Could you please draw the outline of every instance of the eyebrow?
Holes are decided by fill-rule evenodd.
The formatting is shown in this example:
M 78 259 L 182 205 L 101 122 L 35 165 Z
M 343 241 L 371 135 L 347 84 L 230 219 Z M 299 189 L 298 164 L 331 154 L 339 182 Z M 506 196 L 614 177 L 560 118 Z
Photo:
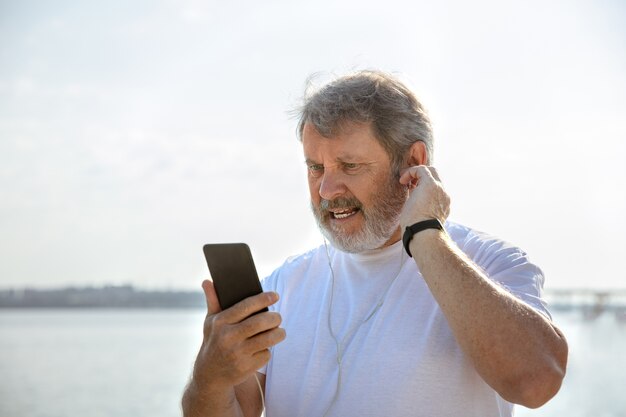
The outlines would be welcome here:
M 375 162 L 376 161 L 369 161 L 365 162 L 365 161 L 361 162 L 361 158 L 357 157 L 356 155 L 350 154 L 343 154 L 336 158 L 335 157 L 335 162 L 340 163 L 350 162 L 352 163 L 371 164 Z M 318 164 L 318 162 L 308 158 L 305 159 L 305 164 L 309 165 L 310 164 Z

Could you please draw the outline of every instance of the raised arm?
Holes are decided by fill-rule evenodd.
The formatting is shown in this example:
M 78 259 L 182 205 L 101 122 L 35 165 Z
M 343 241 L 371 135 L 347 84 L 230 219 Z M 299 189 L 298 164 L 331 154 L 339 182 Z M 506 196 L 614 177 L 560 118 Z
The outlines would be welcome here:
M 413 257 L 429 288 L 446 318 L 459 345 L 472 361 L 476 370 L 486 382 L 506 400 L 532 408 L 540 407 L 558 392 L 565 373 L 568 348 L 563 334 L 547 318 L 488 278 L 451 240 L 445 231 L 430 229 L 415 234 L 409 245 Z M 449 209 L 449 198 L 443 188 L 433 167 L 417 166 L 405 170 L 400 180 L 404 185 L 415 184 L 401 218 L 401 228 L 425 219 L 436 218 L 443 222 L 447 217 Z

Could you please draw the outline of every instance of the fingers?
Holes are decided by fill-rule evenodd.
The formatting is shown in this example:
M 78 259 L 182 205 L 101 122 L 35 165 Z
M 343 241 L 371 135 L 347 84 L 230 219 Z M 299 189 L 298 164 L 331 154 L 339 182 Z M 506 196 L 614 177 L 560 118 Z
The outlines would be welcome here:
M 241 333 L 243 337 L 248 338 L 260 333 L 276 328 L 281 324 L 282 320 L 281 315 L 275 312 L 265 312 L 250 317 L 239 323 Z
M 230 325 L 223 323 L 215 316 L 210 324 L 212 335 L 218 337 L 217 345 L 219 350 L 236 352 L 240 350 L 243 355 L 248 356 L 262 350 L 270 348 L 285 339 L 286 333 L 284 329 L 278 327 L 281 321 L 280 314 L 273 312 L 267 312 L 251 317 L 238 324 Z
M 279 297 L 275 292 L 266 292 L 245 299 L 225 311 L 224 314 L 226 322 L 230 324 L 239 322 L 253 314 L 277 302 Z M 208 315 L 216 314 L 222 311 L 214 286 L 213 282 L 207 279 L 202 282 L 202 287 L 204 292 L 207 305 Z
M 204 280 L 202 283 L 202 287 L 204 292 L 207 305 L 208 314 L 215 314 L 221 311 L 221 309 L 214 287 L 213 282 L 209 280 Z
M 207 304 L 208 313 L 205 319 L 203 331 L 204 335 L 203 342 L 194 367 L 194 378 L 222 385 L 237 385 L 247 378 L 268 362 L 270 357 L 269 349 L 284 340 L 286 336 L 285 330 L 279 327 L 282 320 L 279 313 L 271 311 L 256 314 L 252 314 L 278 301 L 278 294 L 271 292 L 261 293 L 246 299 L 225 310 L 221 310 L 213 283 L 209 280 L 205 280 L 202 284 Z
M 208 349 L 222 359 L 221 363 L 227 373 L 233 372 L 237 375 L 242 376 L 261 367 L 270 360 L 270 348 L 286 339 L 286 331 L 278 326 L 281 322 L 280 314 L 273 312 L 265 312 L 246 319 L 240 323 L 229 325 L 220 322 L 220 315 L 214 316 L 211 324 L 216 336 L 212 347 Z
M 433 178 L 437 181 L 441 182 L 441 181 L 440 177 L 436 168 L 432 166 L 430 166 L 428 167 Z
M 283 341 L 286 337 L 286 333 L 285 329 L 277 327 L 273 329 L 259 334 L 247 340 L 245 345 L 245 349 L 249 354 L 254 354 L 267 349 Z
M 222 312 L 222 317 L 225 323 L 232 324 L 239 323 L 253 314 L 276 303 L 279 298 L 278 294 L 274 292 L 265 292 L 247 298 L 227 309 Z
M 415 188 L 419 183 L 420 181 L 425 180 L 440 181 L 440 177 L 435 167 L 430 166 L 421 165 L 417 166 L 412 166 L 404 170 L 401 175 L 399 181 L 402 184 L 407 186 L 411 189 Z
M 443 223 L 449 215 L 450 199 L 444 188 L 437 170 L 431 166 L 419 165 L 409 167 L 402 171 L 399 182 L 409 188 L 409 197 L 401 215 L 400 222 L 402 227 L 427 219 L 437 218 Z

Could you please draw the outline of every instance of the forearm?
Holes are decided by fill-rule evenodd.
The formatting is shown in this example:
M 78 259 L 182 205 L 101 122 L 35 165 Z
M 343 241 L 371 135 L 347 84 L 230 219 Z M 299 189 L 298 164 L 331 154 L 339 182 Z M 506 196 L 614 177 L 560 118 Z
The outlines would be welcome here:
M 182 409 L 184 417 L 243 417 L 244 415 L 238 403 L 234 388 L 226 389 L 217 389 L 203 388 L 192 378 L 185 390 L 182 401 Z
M 493 282 L 460 251 L 444 232 L 428 230 L 416 234 L 410 244 L 410 249 L 424 279 L 445 316 L 458 343 L 471 360 L 480 376 L 506 400 L 535 408 L 544 403 L 557 392 L 564 374 L 567 355 L 567 345 L 562 335 L 546 318 Z

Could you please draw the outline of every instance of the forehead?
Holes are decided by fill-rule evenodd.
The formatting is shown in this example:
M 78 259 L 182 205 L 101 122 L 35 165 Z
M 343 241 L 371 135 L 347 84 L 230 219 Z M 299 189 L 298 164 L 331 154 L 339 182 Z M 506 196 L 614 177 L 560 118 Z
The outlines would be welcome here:
M 321 162 L 325 158 L 344 160 L 389 160 L 388 154 L 375 135 L 371 123 L 359 123 L 354 122 L 345 124 L 332 135 L 328 137 L 321 135 L 312 124 L 308 123 L 304 125 L 302 136 L 302 141 L 305 158 Z

